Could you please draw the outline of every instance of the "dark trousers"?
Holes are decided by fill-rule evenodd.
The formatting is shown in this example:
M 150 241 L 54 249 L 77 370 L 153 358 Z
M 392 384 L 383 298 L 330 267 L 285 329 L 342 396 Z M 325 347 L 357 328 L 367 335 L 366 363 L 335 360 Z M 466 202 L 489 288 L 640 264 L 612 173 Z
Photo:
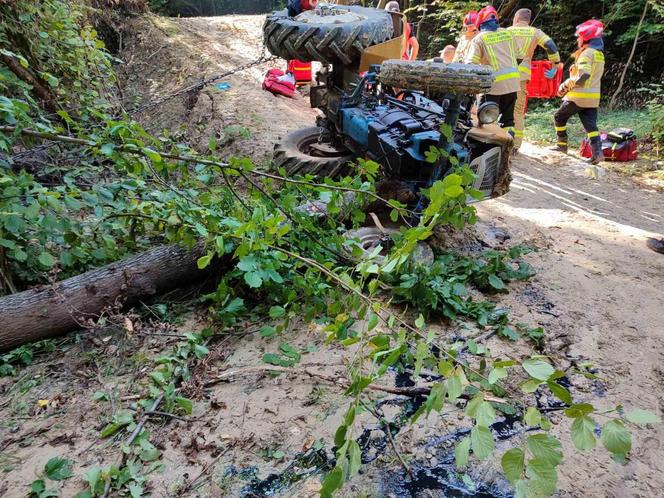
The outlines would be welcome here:
M 506 128 L 513 133 L 514 123 L 514 112 L 517 96 L 517 92 L 513 92 L 506 94 L 500 95 L 486 94 L 482 95 L 480 103 L 489 102 L 495 102 L 499 107 L 500 114 L 499 123 L 502 128 Z
M 581 108 L 576 103 L 569 101 L 563 101 L 561 106 L 554 115 L 555 126 L 558 139 L 558 145 L 563 146 L 567 146 L 567 122 L 573 115 L 578 114 L 584 128 L 591 142 L 596 141 L 600 141 L 597 123 L 598 117 L 598 108 Z

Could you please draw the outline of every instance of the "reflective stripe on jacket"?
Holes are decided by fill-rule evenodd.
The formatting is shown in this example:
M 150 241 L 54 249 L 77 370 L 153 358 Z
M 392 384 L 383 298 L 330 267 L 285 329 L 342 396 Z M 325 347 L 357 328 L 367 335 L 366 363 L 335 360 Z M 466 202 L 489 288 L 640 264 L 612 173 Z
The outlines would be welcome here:
M 520 61 L 519 68 L 522 80 L 527 81 L 531 80 L 531 63 L 534 52 L 537 46 L 539 46 L 548 51 L 548 59 L 552 62 L 556 64 L 560 62 L 560 57 L 557 51 L 550 53 L 546 45 L 556 46 L 551 43 L 551 38 L 539 29 L 528 25 L 525 21 L 518 24 L 507 28 L 514 37 L 517 50 L 517 59 Z
M 570 78 L 564 83 L 569 90 L 563 99 L 576 103 L 579 107 L 586 108 L 595 108 L 599 107 L 601 94 L 601 80 L 603 75 L 605 63 L 605 58 L 603 52 L 589 47 L 586 47 L 577 54 L 575 63 L 570 70 Z
M 494 68 L 494 80 L 491 90 L 487 93 L 493 95 L 502 95 L 518 91 L 520 87 L 520 75 L 516 56 L 517 52 L 513 36 L 509 31 L 501 29 L 497 31 L 483 31 L 475 36 L 465 57 L 464 62 L 468 63 L 488 65 Z

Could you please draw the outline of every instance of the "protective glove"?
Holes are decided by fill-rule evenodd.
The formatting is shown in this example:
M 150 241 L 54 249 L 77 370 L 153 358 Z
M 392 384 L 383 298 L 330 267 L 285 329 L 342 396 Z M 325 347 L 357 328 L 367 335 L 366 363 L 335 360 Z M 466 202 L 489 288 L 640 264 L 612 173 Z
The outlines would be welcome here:
M 555 65 L 549 70 L 548 70 L 544 73 L 546 78 L 549 79 L 554 79 L 558 71 L 558 67 L 559 66 Z
M 567 80 L 561 84 L 558 89 L 557 94 L 558 97 L 563 97 L 570 90 L 571 82 Z

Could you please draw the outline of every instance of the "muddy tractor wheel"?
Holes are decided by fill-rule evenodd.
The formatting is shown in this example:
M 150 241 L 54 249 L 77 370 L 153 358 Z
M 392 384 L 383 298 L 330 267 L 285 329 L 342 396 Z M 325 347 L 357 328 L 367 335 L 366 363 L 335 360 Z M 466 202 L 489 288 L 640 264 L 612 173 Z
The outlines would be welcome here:
M 308 174 L 323 177 L 335 178 L 343 175 L 349 170 L 348 165 L 354 158 L 347 149 L 335 147 L 329 140 L 329 134 L 324 128 L 310 127 L 291 132 L 279 143 L 275 146 L 274 155 L 274 163 L 277 168 L 283 167 L 289 175 L 299 174 L 304 175 Z
M 379 79 L 382 84 L 397 88 L 424 91 L 428 93 L 445 93 L 472 94 L 485 93 L 491 88 L 493 80 L 493 71 L 491 67 L 478 65 L 457 63 L 447 64 L 441 62 L 423 61 L 387 60 L 381 66 Z
M 329 5 L 302 13 L 294 18 L 288 17 L 287 10 L 273 12 L 266 20 L 263 27 L 265 45 L 272 54 L 288 60 L 295 59 L 303 61 L 318 61 L 326 64 L 339 63 L 350 66 L 359 60 L 364 49 L 391 39 L 394 27 L 391 15 L 387 11 L 353 6 Z
M 350 240 L 357 240 L 362 250 L 361 260 L 369 258 L 369 255 L 373 253 L 376 247 L 381 246 L 388 251 L 391 243 L 390 235 L 400 232 L 399 230 L 391 228 L 382 229 L 375 227 L 363 227 L 356 229 L 350 230 L 344 233 L 344 237 Z M 434 261 L 434 254 L 432 248 L 426 242 L 420 241 L 413 252 L 411 257 L 415 263 L 427 266 L 431 266 Z M 385 260 L 385 256 L 381 254 L 375 257 L 377 263 L 382 264 Z

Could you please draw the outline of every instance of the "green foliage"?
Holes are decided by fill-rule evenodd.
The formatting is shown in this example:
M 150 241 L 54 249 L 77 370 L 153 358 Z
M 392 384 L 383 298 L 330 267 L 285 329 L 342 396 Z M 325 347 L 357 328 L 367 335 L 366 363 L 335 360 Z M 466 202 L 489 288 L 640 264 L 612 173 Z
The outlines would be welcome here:
M 65 173 L 64 185 L 45 187 L 24 171 L 17 174 L 6 172 L 0 174 L 0 211 L 4 215 L 0 221 L 0 256 L 7 264 L 14 280 L 28 284 L 46 281 L 47 273 L 54 269 L 61 273 L 60 277 L 67 277 L 121 258 L 130 252 L 147 246 L 150 241 L 145 235 L 158 230 L 163 226 L 160 222 L 142 218 L 149 209 L 139 205 L 141 198 L 149 196 L 147 183 L 128 179 L 94 184 L 88 188 L 80 188 L 75 183 L 83 180 L 73 172 Z M 126 216 L 116 216 L 120 212 Z
M 664 84 L 653 84 L 648 87 L 640 90 L 650 96 L 647 103 L 648 117 L 648 123 L 651 129 L 650 135 L 657 146 L 660 148 L 664 147 Z
M 47 487 L 47 480 L 56 481 L 60 481 L 68 479 L 74 475 L 72 469 L 73 461 L 65 458 L 55 457 L 48 460 L 44 467 L 43 477 L 37 479 L 31 483 L 28 498 L 44 498 L 59 497 L 60 493 L 55 489 Z
M 58 481 L 65 480 L 73 476 L 72 467 L 73 462 L 67 459 L 58 457 L 54 457 L 47 462 L 44 469 L 46 477 L 54 481 Z
M 432 266 L 414 265 L 404 268 L 402 273 L 383 275 L 384 282 L 392 286 L 391 290 L 398 302 L 406 302 L 414 306 L 416 310 L 428 313 L 434 312 L 452 320 L 462 317 L 466 317 L 477 320 L 481 326 L 494 325 L 502 329 L 506 326 L 505 315 L 496 311 L 495 306 L 488 302 L 475 302 L 469 295 L 468 286 L 472 286 L 482 291 L 490 293 L 504 290 L 506 282 L 529 279 L 533 273 L 532 269 L 524 260 L 517 259 L 529 251 L 525 248 L 516 247 L 504 252 L 491 250 L 473 257 L 465 257 L 450 252 L 439 255 Z
M 616 128 L 623 127 L 634 129 L 638 137 L 655 137 L 658 123 L 649 109 L 638 109 L 608 111 L 600 108 L 598 123 L 599 129 L 609 131 Z M 550 144 L 555 141 L 555 132 L 553 122 L 553 115 L 557 109 L 558 105 L 556 101 L 548 101 L 539 105 L 530 105 L 526 119 L 527 124 L 525 134 L 527 140 L 542 144 Z M 579 120 L 574 118 L 568 123 L 568 133 L 572 149 L 577 143 L 580 147 L 581 142 L 585 137 L 585 132 Z
M 18 60 L 23 67 L 42 82 L 57 98 L 59 116 L 49 116 L 49 120 L 66 120 L 71 116 L 82 122 L 96 121 L 96 115 L 111 91 L 110 86 L 115 78 L 111 67 L 112 57 L 103 50 L 104 45 L 93 28 L 86 24 L 84 7 L 81 3 L 57 0 L 33 1 L 21 1 L 0 4 L 0 45 L 11 48 L 12 52 L 3 49 L 2 55 Z M 16 105 L 28 104 L 35 117 L 39 99 L 35 97 L 31 85 L 9 70 L 7 66 L 0 65 L 0 90 Z
M 40 341 L 22 346 L 0 356 L 0 377 L 16 375 L 16 365 L 21 365 L 26 366 L 31 364 L 35 355 L 41 353 L 48 353 L 55 350 L 55 342 L 50 339 Z
M 0 180 L 3 216 L 0 237 L 5 260 L 20 282 L 45 281 L 48 270 L 62 276 L 107 262 L 151 243 L 203 244 L 206 252 L 197 265 L 205 269 L 218 257 L 230 268 L 204 299 L 220 329 L 268 315 L 273 322 L 260 330 L 267 339 L 285 333 L 293 320 L 322 324 L 329 342 L 354 349 L 354 361 L 349 364 L 348 409 L 335 433 L 336 465 L 323 479 L 321 496 L 331 496 L 359 471 L 361 460 L 355 425 L 367 388 L 391 369 L 437 370 L 441 375 L 412 421 L 469 399 L 463 412 L 473 428 L 455 450 L 457 465 L 464 468 L 472 458 L 488 458 L 496 452 L 491 426 L 500 410 L 518 412 L 529 426 L 541 429 L 502 456 L 501 462 L 518 496 L 547 496 L 555 492 L 562 455 L 560 442 L 546 432 L 552 423 L 532 405 L 530 393 L 546 389 L 571 406 L 564 412 L 570 423 L 574 444 L 583 450 L 595 445 L 595 408 L 587 403 L 572 404 L 572 394 L 556 382 L 560 375 L 550 358 L 538 356 L 506 360 L 495 357 L 479 338 L 448 344 L 428 328 L 426 320 L 440 315 L 451 322 L 472 321 L 481 329 L 515 341 L 523 334 L 534 340 L 544 334 L 526 326 L 511 326 L 507 311 L 470 295 L 507 293 L 511 281 L 529 279 L 533 270 L 521 258 L 528 252 L 522 248 L 464 256 L 442 252 L 430 268 L 412 260 L 418 242 L 429 238 L 438 226 L 460 229 L 476 220 L 476 212 L 466 201 L 479 193 L 472 190 L 473 173 L 455 162 L 444 149 L 431 148 L 427 160 L 448 159 L 456 169 L 425 192 L 429 201 L 417 225 L 402 229 L 382 260 L 379 251 L 362 261 L 352 259 L 358 248 L 341 236 L 346 227 L 364 223 L 363 205 L 375 199 L 376 163 L 359 161 L 358 173 L 338 181 L 303 178 L 302 183 L 264 178 L 249 160 L 234 157 L 224 164 L 213 155 L 199 155 L 168 137 L 154 137 L 129 119 L 114 119 L 94 105 L 58 115 L 67 125 L 67 133 L 78 136 L 75 150 L 89 176 L 75 168 L 57 172 L 64 179 L 59 186 L 49 182 L 48 171 L 40 171 L 40 177 L 7 171 Z M 180 395 L 178 386 L 191 378 L 191 366 L 207 355 L 210 330 L 186 335 L 172 350 L 155 361 L 135 411 L 118 410 L 107 422 L 99 436 L 118 439 L 137 427 L 138 418 L 161 398 L 160 410 L 189 416 L 195 409 L 192 401 Z M 161 467 L 160 454 L 145 426 L 133 441 L 124 445 L 121 465 L 89 470 L 87 496 L 99 496 L 106 487 L 136 497 L 145 491 L 148 474 Z M 13 80 L 6 99 L 0 100 L 0 112 L 10 122 L 48 133 L 63 133 L 65 128 L 40 112 L 30 89 Z M 17 59 L 59 80 L 43 75 L 58 93 L 82 86 L 70 99 L 94 99 L 102 95 L 94 77 L 83 86 L 81 69 L 48 66 L 19 53 Z M 653 423 L 655 417 L 639 412 L 624 417 L 617 409 L 601 429 L 601 443 L 618 460 L 626 460 L 632 446 L 626 422 Z M 92 43 L 93 33 L 76 28 L 82 50 L 93 50 L 92 59 L 77 55 L 103 72 L 109 57 Z M 266 363 L 289 367 L 300 361 L 302 353 L 281 339 L 278 351 L 264 356 Z M 314 219 L 295 208 L 312 199 L 327 200 L 330 216 Z M 396 314 L 383 303 L 386 291 L 395 302 L 408 303 L 415 316 Z M 35 6 L 47 19 L 62 4 L 49 0 Z M 391 201 L 393 220 L 405 216 L 405 207 Z M 2 135 L 4 150 L 17 141 L 18 135 Z M 246 187 L 241 198 L 233 186 L 239 179 Z M 346 190 L 356 194 L 349 207 L 343 200 Z M 44 482 L 36 485 L 37 493 L 49 492 Z M 32 29 L 43 20 L 35 18 L 25 24 Z M 67 475 L 64 465 L 52 475 Z M 85 127 L 94 117 L 95 127 Z M 493 402 L 498 395 L 505 403 Z M 521 391 L 509 387 L 521 384 Z
M 60 496 L 59 492 L 55 489 L 47 488 L 44 479 L 37 479 L 31 483 L 30 487 L 30 491 L 28 494 L 28 498 L 45 498 L 58 497 Z

